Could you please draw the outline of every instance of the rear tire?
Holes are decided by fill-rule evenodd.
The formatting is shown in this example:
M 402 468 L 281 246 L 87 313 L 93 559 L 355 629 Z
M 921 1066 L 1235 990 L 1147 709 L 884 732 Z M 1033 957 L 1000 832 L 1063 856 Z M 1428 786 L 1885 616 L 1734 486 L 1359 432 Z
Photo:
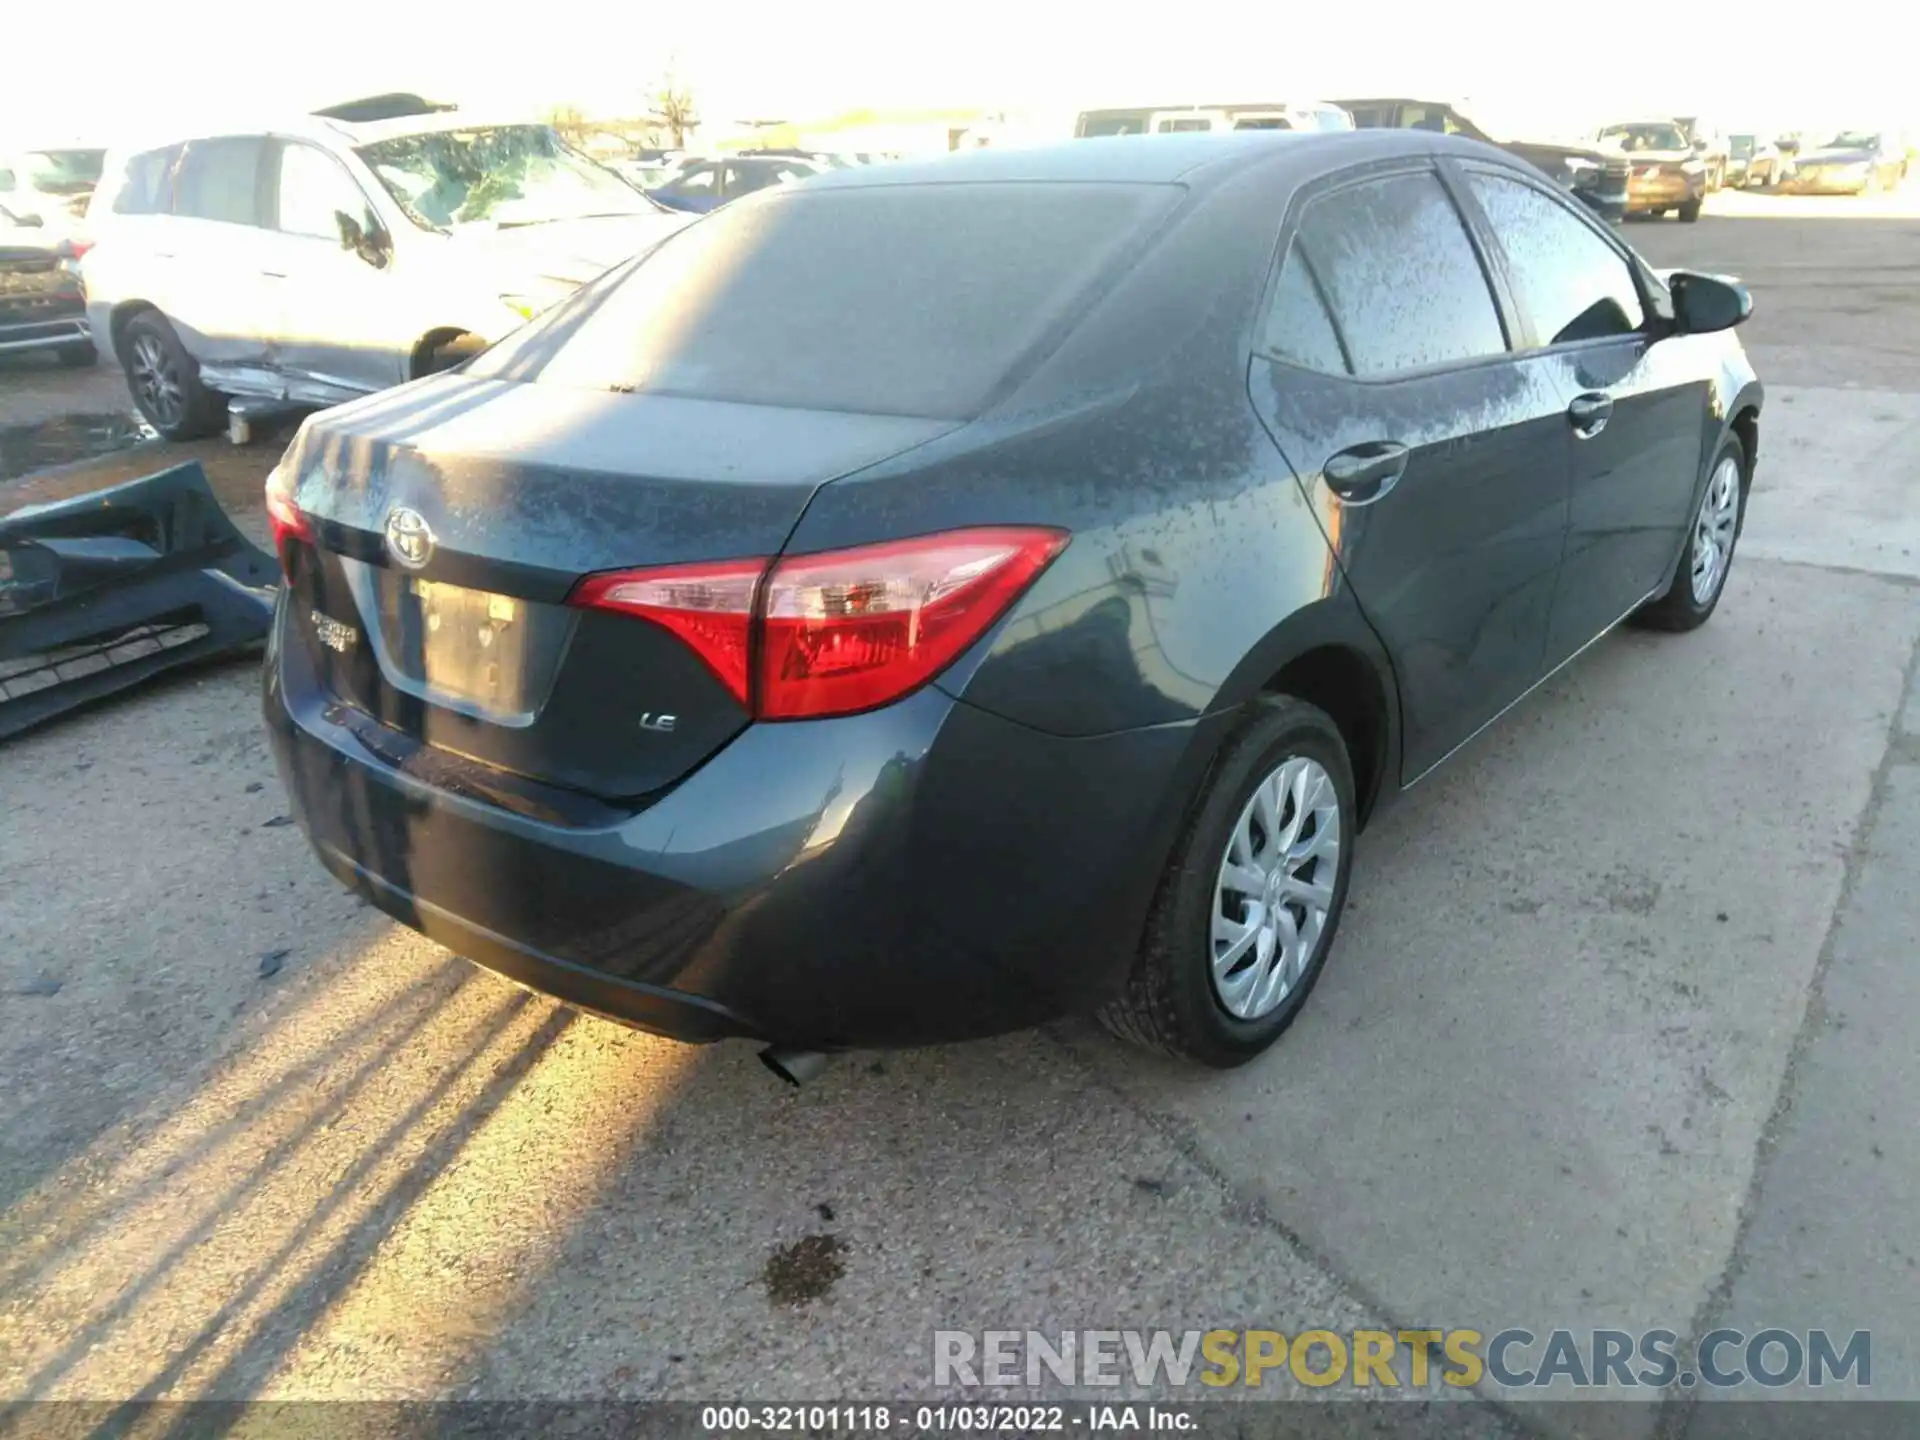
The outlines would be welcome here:
M 98 352 L 92 341 L 82 341 L 60 346 L 55 353 L 61 365 L 70 368 L 90 368 L 98 362 Z
M 1643 628 L 1674 632 L 1696 629 L 1711 617 L 1723 593 L 1744 521 L 1744 511 L 1750 474 L 1743 444 L 1737 435 L 1729 434 L 1713 457 L 1700 504 L 1694 509 L 1676 565 L 1665 591 L 1634 614 L 1632 623 Z M 1719 552 L 1709 586 L 1695 585 L 1702 558 L 1703 531 L 1709 531 Z M 1731 482 L 1730 508 L 1726 497 L 1715 494 L 1724 479 Z
M 1677 212 L 1679 220 L 1684 223 L 1696 223 L 1700 218 L 1703 200 L 1696 198 L 1679 206 Z
M 169 441 L 185 441 L 215 434 L 224 427 L 225 409 L 222 397 L 202 385 L 198 363 L 187 352 L 170 323 L 159 311 L 143 310 L 126 323 L 118 348 L 134 401 L 148 423 Z
M 1125 991 L 1097 1014 L 1109 1032 L 1138 1045 L 1219 1069 L 1242 1065 L 1272 1045 L 1297 1016 L 1325 965 L 1344 908 L 1357 819 L 1351 763 L 1339 730 L 1322 710 L 1287 696 L 1270 696 L 1254 702 L 1247 725 L 1225 746 L 1165 871 Z M 1256 804 L 1256 791 L 1273 798 L 1271 810 Z M 1235 933 L 1245 947 L 1231 962 L 1217 954 L 1236 955 Z M 1258 900 L 1252 883 L 1269 876 Z M 1240 1005 L 1246 1018 L 1229 1011 L 1229 1003 Z

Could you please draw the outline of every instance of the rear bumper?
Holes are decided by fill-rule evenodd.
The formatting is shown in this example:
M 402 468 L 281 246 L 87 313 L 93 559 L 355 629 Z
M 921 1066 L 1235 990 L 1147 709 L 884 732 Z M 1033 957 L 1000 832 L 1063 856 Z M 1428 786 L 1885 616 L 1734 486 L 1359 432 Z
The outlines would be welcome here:
M 1160 868 L 1223 719 L 1081 739 L 1051 737 L 990 715 L 930 687 L 885 710 L 829 721 L 751 726 L 660 799 L 583 825 L 500 807 L 374 754 L 355 734 L 369 722 L 318 691 L 303 652 L 280 644 L 281 616 L 265 670 L 264 709 L 277 762 L 298 819 L 329 871 L 382 910 L 481 965 L 562 1000 L 641 1028 L 695 1042 L 738 1036 L 818 1049 L 941 1043 L 1017 1029 L 1100 1003 L 1124 981 Z M 433 751 L 441 782 L 452 760 Z

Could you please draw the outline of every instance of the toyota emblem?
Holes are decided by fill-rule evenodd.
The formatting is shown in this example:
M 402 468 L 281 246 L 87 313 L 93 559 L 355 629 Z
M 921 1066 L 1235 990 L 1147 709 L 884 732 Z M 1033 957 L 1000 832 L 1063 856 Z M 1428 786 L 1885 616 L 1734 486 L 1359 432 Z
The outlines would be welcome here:
M 391 556 L 400 565 L 411 570 L 419 570 L 425 567 L 433 552 L 435 539 L 427 521 L 419 512 L 407 507 L 396 507 L 387 514 L 384 530 L 386 545 Z

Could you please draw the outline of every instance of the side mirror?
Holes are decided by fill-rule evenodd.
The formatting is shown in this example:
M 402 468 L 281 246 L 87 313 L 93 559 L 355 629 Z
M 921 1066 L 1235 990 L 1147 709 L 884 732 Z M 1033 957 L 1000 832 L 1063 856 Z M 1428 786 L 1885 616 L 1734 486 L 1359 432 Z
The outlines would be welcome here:
M 370 230 L 358 219 L 343 211 L 335 211 L 335 218 L 340 236 L 342 249 L 355 254 L 374 268 L 384 268 L 390 257 L 390 240 L 383 230 L 376 228 Z
M 1709 147 L 1708 141 L 1704 137 L 1696 138 L 1692 143 L 1692 150 L 1696 153 L 1705 153 Z
M 1674 334 L 1703 334 L 1727 330 L 1741 324 L 1751 316 L 1753 308 L 1752 296 L 1745 286 L 1731 279 L 1677 270 L 1667 279 L 1674 306 Z
M 43 217 L 37 213 L 26 213 L 14 217 L 14 223 L 23 228 L 41 228 L 45 224 Z

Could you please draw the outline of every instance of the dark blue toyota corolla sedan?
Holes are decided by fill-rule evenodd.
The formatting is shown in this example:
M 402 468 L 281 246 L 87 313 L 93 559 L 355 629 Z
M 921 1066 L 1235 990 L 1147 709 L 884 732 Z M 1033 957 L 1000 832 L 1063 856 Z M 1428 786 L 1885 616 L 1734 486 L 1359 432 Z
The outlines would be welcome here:
M 753 1036 L 791 1077 L 836 1049 L 961 1040 L 1090 1009 L 1135 1040 L 1221 1067 L 1259 1054 L 1296 1016 L 1334 944 L 1357 835 L 1374 813 L 1620 620 L 1686 631 L 1713 613 L 1738 539 L 1757 443 L 1761 390 L 1733 334 L 1752 302 L 1731 280 L 1654 271 L 1539 174 L 1491 146 L 1415 132 L 1126 138 L 837 173 L 743 201 L 668 238 L 461 368 L 311 418 L 267 484 L 286 581 L 265 674 L 265 711 L 294 809 L 327 868 L 382 909 L 482 965 L 591 1011 L 691 1041 Z

